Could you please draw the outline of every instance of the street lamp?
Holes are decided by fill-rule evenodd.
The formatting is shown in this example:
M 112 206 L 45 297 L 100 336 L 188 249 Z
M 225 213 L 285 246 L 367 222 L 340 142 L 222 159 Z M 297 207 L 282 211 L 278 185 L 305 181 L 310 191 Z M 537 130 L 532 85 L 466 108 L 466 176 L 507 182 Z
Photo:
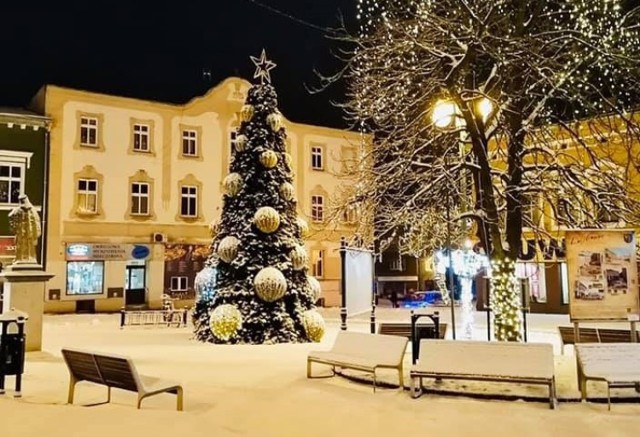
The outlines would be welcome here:
M 431 115 L 433 124 L 436 128 L 446 130 L 463 128 L 465 125 L 460 109 L 456 103 L 450 100 L 441 100 L 436 101 Z M 447 189 L 446 215 L 447 225 L 447 233 L 446 242 L 448 249 L 448 276 L 451 312 L 452 338 L 456 340 L 455 315 L 455 302 L 453 270 L 453 260 L 451 242 L 451 226 L 450 207 L 451 198 L 449 189 Z M 474 106 L 473 110 L 474 116 L 479 114 L 484 124 L 493 110 L 493 103 L 488 99 L 483 97 L 473 102 Z M 458 150 L 460 158 L 464 158 L 464 129 L 460 129 L 458 140 Z M 466 192 L 466 178 L 464 174 L 461 180 L 463 197 Z M 445 168 L 449 168 L 448 154 L 445 153 Z M 465 321 L 465 326 L 469 324 Z

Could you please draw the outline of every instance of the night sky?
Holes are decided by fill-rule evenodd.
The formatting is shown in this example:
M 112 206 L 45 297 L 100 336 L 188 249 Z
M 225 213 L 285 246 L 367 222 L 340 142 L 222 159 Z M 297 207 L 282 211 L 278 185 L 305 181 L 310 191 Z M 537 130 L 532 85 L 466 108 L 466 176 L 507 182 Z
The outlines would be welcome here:
M 168 102 L 181 103 L 201 94 L 228 76 L 235 75 L 251 80 L 255 69 L 248 56 L 259 56 L 262 47 L 278 66 L 272 73 L 272 80 L 279 94 L 281 109 L 286 117 L 294 121 L 333 126 L 341 126 L 342 112 L 331 104 L 331 100 L 341 99 L 344 93 L 339 85 L 318 95 L 310 95 L 304 85 L 314 86 L 318 83 L 313 71 L 315 67 L 332 74 L 341 66 L 330 51 L 338 46 L 321 31 L 302 24 L 261 7 L 250 0 L 122 1 L 51 1 L 39 7 L 30 2 L 4 2 L 0 8 L 2 49 L 0 69 L 0 106 L 25 106 L 41 85 L 47 83 L 99 92 Z M 356 0 L 254 0 L 322 28 L 337 26 L 340 10 L 352 26 Z M 203 70 L 212 72 L 210 81 L 203 78 Z

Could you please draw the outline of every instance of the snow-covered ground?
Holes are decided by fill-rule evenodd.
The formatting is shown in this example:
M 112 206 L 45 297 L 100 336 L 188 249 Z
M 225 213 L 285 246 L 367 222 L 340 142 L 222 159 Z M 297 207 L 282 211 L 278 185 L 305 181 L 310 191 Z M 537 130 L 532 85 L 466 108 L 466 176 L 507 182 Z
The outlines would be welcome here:
M 13 378 L 8 379 L 8 394 L 0 398 L 0 436 L 169 436 L 178 435 L 211 436 L 240 435 L 271 436 L 380 436 L 387 435 L 542 436 L 619 436 L 636 434 L 640 423 L 640 403 L 615 403 L 610 413 L 603 403 L 562 402 L 557 410 L 549 410 L 547 402 L 533 402 L 473 399 L 465 396 L 428 394 L 414 401 L 406 392 L 384 388 L 373 395 L 371 386 L 340 377 L 314 380 L 306 380 L 306 356 L 309 350 L 329 348 L 339 328 L 339 313 L 330 309 L 324 310 L 328 323 L 328 332 L 322 344 L 258 346 L 216 346 L 192 342 L 190 329 L 130 327 L 119 330 L 117 315 L 66 315 L 45 317 L 43 352 L 28 353 L 22 400 L 12 399 Z M 180 381 L 185 389 L 185 412 L 175 412 L 175 395 L 161 395 L 144 401 L 142 410 L 135 409 L 135 394 L 114 390 L 111 404 L 89 407 L 80 406 L 104 402 L 107 388 L 86 383 L 77 385 L 76 406 L 65 405 L 69 374 L 59 353 L 63 345 L 128 355 L 132 357 L 141 373 Z M 441 392 L 473 392 L 487 396 L 546 397 L 546 389 L 509 384 L 444 383 L 438 386 L 428 383 L 430 387 Z M 556 369 L 560 399 L 576 399 L 575 359 L 569 347 L 566 357 L 557 356 Z M 567 316 L 531 316 L 531 340 L 559 343 L 556 332 L 558 324 L 568 325 Z M 408 311 L 388 309 L 379 311 L 379 320 L 408 320 Z M 349 329 L 368 331 L 368 315 L 364 314 L 349 321 Z M 479 314 L 474 338 L 484 338 L 483 314 Z M 635 397 L 634 390 L 627 389 L 614 392 L 616 396 Z M 599 396 L 605 391 L 595 383 L 590 386 L 592 395 Z M 391 372 L 387 380 L 395 381 Z

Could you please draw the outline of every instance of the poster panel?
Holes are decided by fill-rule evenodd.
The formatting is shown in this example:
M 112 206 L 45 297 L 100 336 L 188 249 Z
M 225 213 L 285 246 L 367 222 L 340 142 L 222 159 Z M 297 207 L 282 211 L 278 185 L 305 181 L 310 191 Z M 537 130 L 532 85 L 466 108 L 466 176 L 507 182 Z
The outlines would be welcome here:
M 372 293 L 374 273 L 373 264 L 373 258 L 371 252 L 359 249 L 353 249 L 347 248 L 345 255 L 345 271 L 344 273 L 346 281 L 346 298 L 347 312 L 349 317 L 372 310 Z
M 566 250 L 570 298 L 570 316 L 572 321 L 591 320 L 627 320 L 631 317 L 637 316 L 640 311 L 636 256 L 636 239 L 634 230 L 580 230 L 566 232 Z

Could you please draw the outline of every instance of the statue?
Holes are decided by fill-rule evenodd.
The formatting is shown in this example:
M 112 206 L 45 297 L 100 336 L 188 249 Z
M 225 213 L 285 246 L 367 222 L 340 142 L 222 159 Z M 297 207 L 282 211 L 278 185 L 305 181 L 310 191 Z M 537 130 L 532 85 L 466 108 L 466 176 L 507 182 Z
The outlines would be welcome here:
M 37 264 L 36 251 L 38 240 L 41 234 L 41 226 L 39 214 L 31 203 L 27 195 L 23 194 L 19 196 L 19 206 L 12 209 L 8 216 L 11 229 L 14 233 L 16 238 L 16 251 L 14 264 Z

